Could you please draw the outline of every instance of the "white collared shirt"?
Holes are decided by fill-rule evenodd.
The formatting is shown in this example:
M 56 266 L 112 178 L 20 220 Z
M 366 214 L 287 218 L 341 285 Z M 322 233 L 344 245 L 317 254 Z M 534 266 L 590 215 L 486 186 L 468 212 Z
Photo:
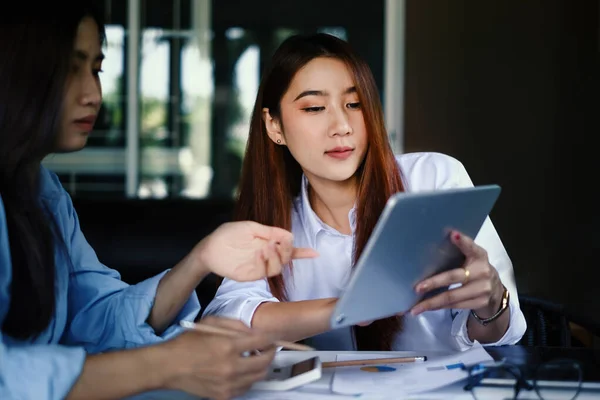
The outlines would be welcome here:
M 322 222 L 312 209 L 307 194 L 307 178 L 303 177 L 301 194 L 294 200 L 292 216 L 292 229 L 295 247 L 312 247 L 321 255 L 316 259 L 294 260 L 293 276 L 284 271 L 284 279 L 289 302 L 334 297 L 339 297 L 350 279 L 352 260 L 353 236 L 342 234 Z M 403 330 L 397 335 L 393 350 L 465 350 L 474 344 L 468 337 L 466 322 L 469 316 L 469 310 L 445 310 L 429 311 L 417 316 L 404 315 Z M 412 192 L 474 186 L 462 163 L 452 157 L 438 153 L 410 153 L 398 156 L 397 160 L 406 191 Z M 487 251 L 490 263 L 497 269 L 502 282 L 510 292 L 510 322 L 508 330 L 498 342 L 489 345 L 516 344 L 526 332 L 526 322 L 519 306 L 517 290 L 511 261 L 491 221 L 488 217 L 474 241 Z M 253 282 L 238 282 L 225 279 L 203 315 L 217 315 L 237 319 L 250 326 L 254 312 L 261 303 L 278 301 L 271 293 L 266 279 Z M 354 207 L 348 214 L 353 233 L 356 225 Z M 340 343 L 345 340 L 340 337 Z

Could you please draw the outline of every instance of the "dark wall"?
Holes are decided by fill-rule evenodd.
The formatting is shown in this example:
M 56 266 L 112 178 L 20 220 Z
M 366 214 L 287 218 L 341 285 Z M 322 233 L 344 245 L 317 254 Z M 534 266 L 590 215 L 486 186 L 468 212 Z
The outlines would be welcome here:
M 599 170 L 591 140 L 599 134 L 600 88 L 599 2 L 595 0 L 559 1 L 464 1 L 408 0 L 407 5 L 406 105 L 405 151 L 441 151 L 457 157 L 464 163 L 475 184 L 498 183 L 504 188 L 492 218 L 514 262 L 519 291 L 566 303 L 570 311 L 592 317 L 600 324 L 600 299 L 597 295 L 600 266 L 597 255 L 600 248 L 595 188 Z

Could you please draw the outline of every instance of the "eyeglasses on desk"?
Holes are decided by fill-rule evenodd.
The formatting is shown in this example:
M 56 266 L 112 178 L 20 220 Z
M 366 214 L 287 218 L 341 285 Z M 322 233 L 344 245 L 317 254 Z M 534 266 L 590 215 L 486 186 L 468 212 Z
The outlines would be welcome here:
M 531 367 L 521 367 L 503 360 L 499 361 L 488 362 L 462 367 L 469 375 L 464 389 L 470 391 L 476 400 L 484 400 L 482 396 L 478 397 L 476 387 L 488 384 L 482 381 L 487 378 L 515 378 L 514 391 L 512 399 L 518 399 L 522 390 L 535 391 L 540 400 L 552 400 L 556 399 L 571 400 L 576 399 L 581 390 L 583 374 L 581 364 L 575 360 L 565 359 L 552 360 L 538 365 L 531 370 Z

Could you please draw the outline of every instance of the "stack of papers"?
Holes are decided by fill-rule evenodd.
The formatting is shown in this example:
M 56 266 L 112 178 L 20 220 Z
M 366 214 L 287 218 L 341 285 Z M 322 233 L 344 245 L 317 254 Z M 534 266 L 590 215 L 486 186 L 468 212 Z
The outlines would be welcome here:
M 398 396 L 433 391 L 460 381 L 468 377 L 467 373 L 461 369 L 461 365 L 469 365 L 494 360 L 478 342 L 472 348 L 466 351 L 445 356 L 429 357 L 427 361 L 397 364 L 387 364 L 365 367 L 337 367 L 331 385 L 332 392 L 345 395 L 394 393 Z M 360 359 L 386 358 L 385 354 L 363 354 L 359 355 L 345 354 L 337 355 L 337 361 L 344 361 Z

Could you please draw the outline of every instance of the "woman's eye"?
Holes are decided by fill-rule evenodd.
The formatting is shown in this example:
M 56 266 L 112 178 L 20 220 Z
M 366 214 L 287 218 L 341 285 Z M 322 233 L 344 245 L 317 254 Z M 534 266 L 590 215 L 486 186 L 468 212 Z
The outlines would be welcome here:
M 321 111 L 325 109 L 325 107 L 318 106 L 314 107 L 308 107 L 301 109 L 307 112 L 317 112 Z
M 347 107 L 351 109 L 359 109 L 360 107 L 360 102 L 353 102 L 355 103 L 351 103 L 347 104 Z

